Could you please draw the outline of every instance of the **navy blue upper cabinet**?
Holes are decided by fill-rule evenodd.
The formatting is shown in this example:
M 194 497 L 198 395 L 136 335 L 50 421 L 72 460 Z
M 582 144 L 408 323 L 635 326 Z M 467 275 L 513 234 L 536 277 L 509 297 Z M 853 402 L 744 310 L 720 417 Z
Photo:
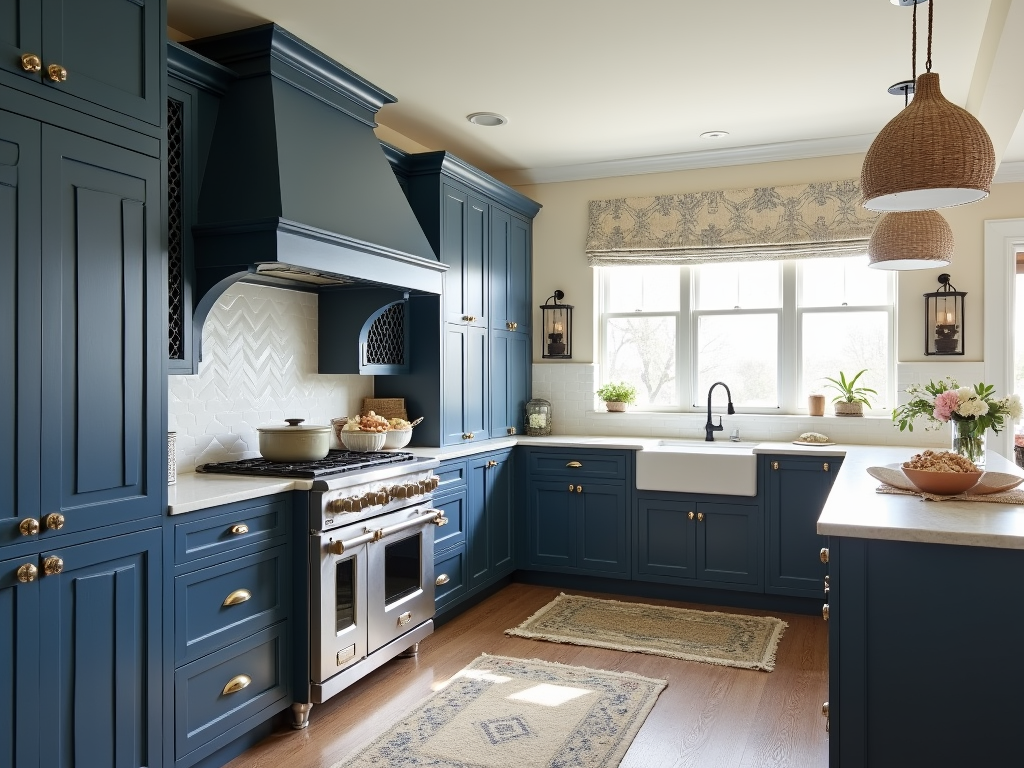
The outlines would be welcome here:
M 497 207 L 491 207 L 491 229 L 490 268 L 491 272 L 490 293 L 490 327 L 494 330 L 504 330 L 529 335 L 531 311 L 530 303 L 531 287 L 531 224 Z
M 811 458 L 788 456 L 765 456 L 762 468 L 767 490 L 766 505 L 768 524 L 767 591 L 772 593 L 820 597 L 826 569 L 819 556 L 821 548 L 826 546 L 826 538 L 817 534 L 816 524 L 842 461 L 841 457 Z
M 529 398 L 529 390 L 531 359 L 530 340 L 529 334 L 492 330 L 490 340 L 489 390 L 490 394 L 490 436 L 497 437 L 516 434 L 524 421 L 526 403 Z
M 40 124 L 0 110 L 0 546 L 14 542 L 31 540 L 34 534 L 23 535 L 19 527 L 22 520 L 37 522 L 39 514 L 40 470 L 39 452 L 40 386 L 40 277 L 41 197 L 39 181 Z
M 485 326 L 487 322 L 488 274 L 488 230 L 490 205 L 457 185 L 446 183 L 443 187 L 442 247 L 439 256 L 441 261 L 448 264 L 450 268 L 445 274 L 443 299 L 446 322 L 465 322 L 475 325 Z
M 34 93 L 48 100 L 139 130 L 146 126 L 162 126 L 164 118 L 164 104 L 161 91 L 165 16 L 163 0 L 5 0 L 0 7 L 0 82 Z
M 162 513 L 165 495 L 163 362 L 165 358 L 161 238 L 160 161 L 44 124 L 42 131 L 42 192 L 49 213 L 42 237 L 42 269 L 46 277 L 42 297 L 42 393 L 44 400 L 41 454 L 48 473 L 41 494 L 41 514 L 59 513 L 65 515 L 64 533 Z

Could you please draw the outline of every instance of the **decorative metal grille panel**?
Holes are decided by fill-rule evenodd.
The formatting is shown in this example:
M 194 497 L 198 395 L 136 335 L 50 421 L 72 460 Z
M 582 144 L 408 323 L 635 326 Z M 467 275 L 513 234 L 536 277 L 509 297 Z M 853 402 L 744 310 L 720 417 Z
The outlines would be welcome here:
M 405 302 L 396 302 L 388 307 L 371 325 L 367 333 L 366 364 L 371 365 L 405 365 Z
M 168 352 L 169 360 L 183 360 L 185 356 L 184 330 L 186 321 L 184 303 L 184 211 L 183 198 L 184 176 L 183 125 L 183 102 L 168 98 L 168 118 L 167 122 L 168 154 L 167 168 L 168 188 Z

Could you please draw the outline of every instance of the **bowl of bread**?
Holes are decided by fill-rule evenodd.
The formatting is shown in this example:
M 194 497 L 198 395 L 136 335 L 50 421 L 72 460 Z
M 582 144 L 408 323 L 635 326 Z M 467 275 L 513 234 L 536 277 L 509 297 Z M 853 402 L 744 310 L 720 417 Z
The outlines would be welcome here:
M 914 486 L 924 492 L 939 495 L 956 495 L 967 491 L 978 483 L 984 473 L 977 468 L 971 461 L 953 452 L 927 450 L 919 454 L 915 454 L 909 461 L 902 463 L 902 471 Z
M 401 418 L 387 419 L 371 410 L 364 416 L 335 418 L 331 421 L 338 439 L 349 451 L 368 452 L 405 447 L 411 441 L 412 428 L 421 422 L 422 418 L 410 422 Z

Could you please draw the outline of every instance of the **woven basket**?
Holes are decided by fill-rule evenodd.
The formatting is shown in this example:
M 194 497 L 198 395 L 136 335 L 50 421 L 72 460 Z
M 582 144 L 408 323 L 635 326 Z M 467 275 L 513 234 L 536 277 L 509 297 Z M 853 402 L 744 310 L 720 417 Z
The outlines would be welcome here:
M 871 235 L 868 246 L 869 264 L 876 264 L 885 262 L 926 261 L 937 267 L 947 265 L 952 262 L 955 244 L 952 230 L 943 216 L 935 211 L 890 212 L 880 217 Z
M 852 403 L 841 401 L 834 403 L 834 409 L 836 417 L 863 417 L 863 403 L 858 402 Z
M 404 398 L 364 398 L 360 415 L 365 416 L 372 410 L 375 414 L 388 419 L 399 418 L 406 420 L 408 419 Z

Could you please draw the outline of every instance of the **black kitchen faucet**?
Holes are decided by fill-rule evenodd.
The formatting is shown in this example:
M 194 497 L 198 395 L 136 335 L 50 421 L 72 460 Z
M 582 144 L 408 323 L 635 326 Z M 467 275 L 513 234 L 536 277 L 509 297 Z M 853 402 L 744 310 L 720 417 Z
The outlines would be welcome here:
M 711 385 L 708 394 L 708 404 L 707 421 L 705 425 L 706 441 L 714 441 L 714 432 L 723 430 L 720 416 L 718 425 L 715 425 L 712 420 L 711 407 L 712 391 L 719 385 L 723 386 L 726 390 L 728 399 L 727 414 L 734 416 L 735 412 L 731 397 L 731 393 L 728 386 L 724 382 L 718 381 Z

